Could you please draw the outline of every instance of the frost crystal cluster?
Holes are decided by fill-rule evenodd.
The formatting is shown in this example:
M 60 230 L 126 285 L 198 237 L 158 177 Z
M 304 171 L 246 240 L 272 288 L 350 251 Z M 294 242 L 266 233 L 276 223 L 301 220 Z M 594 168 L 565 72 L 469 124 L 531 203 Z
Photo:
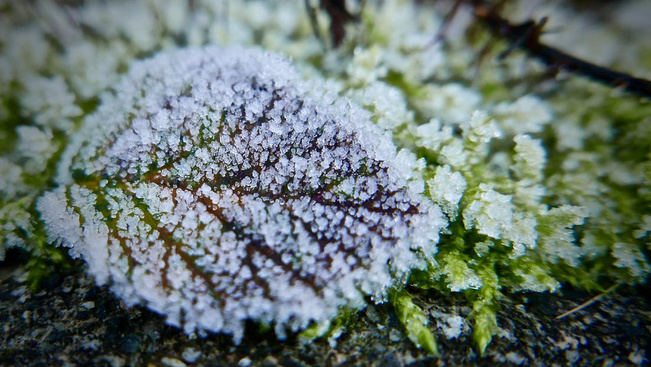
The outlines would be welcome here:
M 359 307 L 366 303 L 363 298 L 367 294 L 380 301 L 386 299 L 387 290 L 412 269 L 426 266 L 421 253 L 433 255 L 439 231 L 446 223 L 439 208 L 421 195 L 425 183 L 412 172 L 419 167 L 412 154 L 397 151 L 388 134 L 370 122 L 370 115 L 351 101 L 327 94 L 314 95 L 287 62 L 275 55 L 252 49 L 207 47 L 164 52 L 136 64 L 111 93 L 103 94 L 100 108 L 86 119 L 65 150 L 56 180 L 60 188 L 45 195 L 38 203 L 50 239 L 71 247 L 73 256 L 83 256 L 100 285 L 111 279 L 114 291 L 130 304 L 143 300 L 154 310 L 166 315 L 170 324 L 183 326 L 188 333 L 196 329 L 228 332 L 241 340 L 245 318 L 277 323 L 277 333 L 282 337 L 285 325 L 294 330 L 305 327 L 312 321 L 325 321 L 336 316 L 341 306 Z
M 552 292 L 567 284 L 597 292 L 618 283 L 633 284 L 646 281 L 651 271 L 651 103 L 577 75 L 560 73 L 558 81 L 549 79 L 547 68 L 505 42 L 498 42 L 464 5 L 440 42 L 433 42 L 444 18 L 439 3 L 408 0 L 345 1 L 357 21 L 347 23 L 340 47 L 332 47 L 330 17 L 317 0 L 197 0 L 27 1 L 9 0 L 0 5 L 0 261 L 6 248 L 21 247 L 37 260 L 52 259 L 52 239 L 64 242 L 74 256 L 84 256 L 99 282 L 112 281 L 118 294 L 129 302 L 142 301 L 189 329 L 227 330 L 240 338 L 241 320 L 248 317 L 294 328 L 333 316 L 340 306 L 356 307 L 364 294 L 383 300 L 386 287 L 403 284 L 406 275 L 411 286 L 446 292 L 464 292 L 473 311 L 467 319 L 480 352 L 498 331 L 497 313 L 502 295 L 517 291 Z M 649 1 L 609 2 L 609 17 L 594 21 L 589 12 L 573 10 L 574 2 L 513 0 L 502 11 L 509 21 L 549 18 L 543 41 L 576 55 L 642 78 L 651 78 L 651 36 L 648 25 Z M 407 289 L 397 289 L 388 295 L 409 337 L 425 348 L 434 344 L 426 314 L 413 303 Z M 296 71 L 275 56 L 245 49 L 253 47 L 286 55 Z M 305 4 L 313 4 L 315 19 L 310 19 Z M 477 50 L 493 45 L 482 57 Z

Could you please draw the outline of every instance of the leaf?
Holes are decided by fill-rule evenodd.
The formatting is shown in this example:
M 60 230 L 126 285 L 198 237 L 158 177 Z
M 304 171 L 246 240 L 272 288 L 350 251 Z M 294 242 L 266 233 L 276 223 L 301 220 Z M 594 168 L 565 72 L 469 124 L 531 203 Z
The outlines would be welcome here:
M 447 224 L 439 208 L 420 194 L 423 184 L 415 157 L 405 151 L 398 152 L 387 134 L 370 120 L 370 114 L 349 100 L 331 95 L 316 86 L 305 84 L 290 64 L 279 56 L 254 49 L 209 47 L 162 52 L 150 59 L 135 63 L 113 94 L 104 95 L 96 112 L 87 118 L 63 154 L 63 164 L 56 183 L 60 186 L 40 199 L 38 205 L 52 241 L 61 240 L 75 256 L 83 256 L 98 283 L 112 281 L 114 291 L 129 304 L 140 302 L 167 316 L 168 323 L 184 327 L 187 333 L 197 329 L 233 334 L 236 341 L 242 338 L 246 319 L 274 324 L 277 336 L 334 318 L 342 307 L 362 308 L 368 295 L 378 302 L 387 299 L 386 289 L 402 282 L 411 269 L 424 267 L 423 254 L 433 254 L 440 229 Z

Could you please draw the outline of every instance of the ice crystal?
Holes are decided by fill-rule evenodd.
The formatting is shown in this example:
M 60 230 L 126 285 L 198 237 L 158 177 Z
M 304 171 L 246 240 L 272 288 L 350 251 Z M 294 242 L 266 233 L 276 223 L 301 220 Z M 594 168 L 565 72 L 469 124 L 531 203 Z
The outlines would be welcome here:
M 439 231 L 446 223 L 439 208 L 423 196 L 424 182 L 414 172 L 420 165 L 411 153 L 397 152 L 388 134 L 370 121 L 370 114 L 349 100 L 311 92 L 309 83 L 302 81 L 292 67 L 279 56 L 254 49 L 206 47 L 164 52 L 135 64 L 113 91 L 102 96 L 100 109 L 86 119 L 65 150 L 56 180 L 59 186 L 37 202 L 50 239 L 71 247 L 72 255 L 84 257 L 99 284 L 112 281 L 114 291 L 129 304 L 144 301 L 150 308 L 167 316 L 169 324 L 182 325 L 188 333 L 196 329 L 231 333 L 237 341 L 242 337 L 245 318 L 276 324 L 279 337 L 287 327 L 294 330 L 335 317 L 340 307 L 361 307 L 367 294 L 377 301 L 386 300 L 388 288 L 402 281 L 411 269 L 424 267 L 426 257 L 434 254 Z
M 462 175 L 458 172 L 451 173 L 451 169 L 450 166 L 444 165 L 436 168 L 436 172 L 434 178 L 428 182 L 429 190 L 431 196 L 436 203 L 440 205 L 443 210 L 452 221 L 456 218 L 460 201 L 467 186 L 466 182 Z
M 170 192 L 177 198 L 196 197 L 202 186 L 179 187 L 193 182 L 208 153 L 182 150 L 205 137 L 203 122 L 219 120 L 219 126 L 234 126 L 199 100 L 188 100 L 199 89 L 168 89 L 172 110 L 186 112 L 191 105 L 207 113 L 191 116 L 176 135 L 152 128 L 166 117 L 153 112 L 160 107 L 148 85 L 134 85 L 143 80 L 159 88 L 170 77 L 169 72 L 135 78 L 133 70 L 119 89 L 113 87 L 134 62 L 143 67 L 139 60 L 175 48 L 210 44 L 254 46 L 285 54 L 310 83 L 308 93 L 295 92 L 301 101 L 312 103 L 322 116 L 341 116 L 327 124 L 357 137 L 336 149 L 373 144 L 368 153 L 392 145 L 374 127 L 371 133 L 353 133 L 360 125 L 349 121 L 370 120 L 392 137 L 393 143 L 421 158 L 417 163 L 405 152 L 385 160 L 387 173 L 415 204 L 422 194 L 441 206 L 451 222 L 441 239 L 422 284 L 444 292 L 465 292 L 473 310 L 473 336 L 481 353 L 496 330 L 498 302 L 502 291 L 553 291 L 568 283 L 594 290 L 616 282 L 633 283 L 648 279 L 651 224 L 650 105 L 571 73 L 558 79 L 541 78 L 548 68 L 515 49 L 498 59 L 508 45 L 494 43 L 478 64 L 478 53 L 490 36 L 476 27 L 472 13 L 461 7 L 441 42 L 432 42 L 444 16 L 431 3 L 400 0 L 371 1 L 350 10 L 360 18 L 349 26 L 340 48 L 323 47 L 316 37 L 302 1 L 256 0 L 226 3 L 222 0 L 204 0 L 188 4 L 174 0 L 118 1 L 32 2 L 9 1 L 0 11 L 0 258 L 6 246 L 20 246 L 36 258 L 51 258 L 43 241 L 35 200 L 56 183 L 60 188 L 43 198 L 39 206 L 50 219 L 50 229 L 77 243 L 71 253 L 86 257 L 96 275 L 112 280 L 130 302 L 138 300 L 128 280 L 143 276 L 132 271 L 140 263 L 125 261 L 120 252 L 107 253 L 106 241 L 117 244 L 114 233 L 140 231 L 181 244 L 223 231 L 202 224 L 198 206 L 187 201 L 170 203 Z M 501 10 L 507 19 L 536 19 L 550 15 L 548 26 L 564 24 L 567 31 L 545 35 L 545 41 L 610 67 L 643 77 L 649 73 L 649 45 L 643 13 L 632 11 L 650 6 L 641 0 L 613 5 L 611 21 L 595 23 L 587 13 L 573 11 L 559 0 L 532 7 L 529 1 L 514 1 Z M 403 289 L 393 302 L 411 340 L 426 348 L 434 342 L 423 314 Z M 131 151 L 146 163 L 169 159 L 166 154 L 177 148 L 186 153 L 175 167 L 146 166 L 142 173 L 133 161 L 112 162 L 140 141 L 162 140 L 161 148 Z M 324 191 L 362 201 L 366 183 L 343 177 Z M 418 214 L 396 207 L 413 241 Z M 155 183 L 149 171 L 174 170 L 179 182 Z M 317 7 L 318 33 L 328 44 L 327 13 Z M 161 209 L 178 210 L 183 204 L 198 217 L 161 216 Z M 157 228 L 164 220 L 178 220 L 181 225 L 165 237 Z M 309 159 L 301 161 L 286 156 L 295 169 L 321 168 Z M 178 293 L 169 291 L 170 300 L 148 305 L 163 308 L 179 304 Z M 600 29 L 579 41 L 571 29 Z M 282 126 L 268 124 L 269 129 L 294 138 L 307 131 L 281 132 Z M 247 119 L 269 111 L 253 106 L 242 113 Z M 51 179 L 63 148 L 67 148 L 57 180 Z M 400 257 L 394 257 L 390 276 L 400 278 Z M 369 112 L 364 113 L 333 96 L 350 98 Z M 244 205 L 244 196 L 228 198 L 250 212 L 258 207 Z M 357 239 L 375 233 L 357 226 L 354 233 Z M 106 106 L 93 117 L 99 100 L 120 115 L 112 116 Z M 256 142 L 229 143 L 217 143 L 241 149 Z M 236 164 L 243 164 L 246 156 L 225 154 Z M 312 203 L 320 197 L 306 188 L 305 195 Z M 90 239 L 105 228 L 105 242 Z M 333 303 L 351 305 L 355 302 L 335 297 Z M 109 169 L 113 163 L 111 174 L 96 173 L 100 166 Z M 112 151 L 93 150 L 111 142 Z M 415 168 L 426 184 L 410 175 Z M 373 172 L 361 170 L 356 177 L 368 177 Z M 390 200 L 395 192 L 378 190 Z M 75 133 L 84 119 L 89 127 Z M 615 37 L 636 42 L 608 42 Z M 308 124 L 309 117 L 294 116 Z M 324 222 L 313 222 L 318 231 Z
M 552 113 L 550 107 L 538 98 L 527 95 L 511 103 L 502 102 L 496 105 L 494 109 L 494 113 L 497 119 L 501 121 L 502 129 L 514 135 L 520 133 L 532 133 L 542 131 L 545 125 L 551 121 L 552 117 Z

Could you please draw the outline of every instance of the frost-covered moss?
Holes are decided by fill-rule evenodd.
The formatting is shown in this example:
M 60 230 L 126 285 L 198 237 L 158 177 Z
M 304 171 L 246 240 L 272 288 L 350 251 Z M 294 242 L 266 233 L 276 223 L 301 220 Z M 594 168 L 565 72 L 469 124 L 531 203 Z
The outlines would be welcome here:
M 405 0 L 367 1 L 360 15 L 361 22 L 347 25 L 347 36 L 338 50 L 322 46 L 314 36 L 302 1 L 242 1 L 225 6 L 223 1 L 197 1 L 188 6 L 162 1 L 89 1 L 80 6 L 63 8 L 44 1 L 28 7 L 21 2 L 8 2 L 0 7 L 0 93 L 2 100 L 0 107 L 0 256 L 6 246 L 21 246 L 38 253 L 40 214 L 34 203 L 46 190 L 58 190 L 85 175 L 85 167 L 71 180 L 54 179 L 56 163 L 79 127 L 94 118 L 101 94 L 113 91 L 115 83 L 139 60 L 177 47 L 234 44 L 260 47 L 287 55 L 303 77 L 321 86 L 315 89 L 352 99 L 370 113 L 369 119 L 390 135 L 394 145 L 419 157 L 424 164 L 415 174 L 424 185 L 423 195 L 440 206 L 449 220 L 437 245 L 438 253 L 421 257 L 428 268 L 411 273 L 411 285 L 446 292 L 464 292 L 472 304 L 475 340 L 482 352 L 496 330 L 496 313 L 502 293 L 518 291 L 557 291 L 564 283 L 600 291 L 615 282 L 641 283 L 648 277 L 651 159 L 651 106 L 647 102 L 577 76 L 565 75 L 561 82 L 542 79 L 545 67 L 514 51 L 502 62 L 495 57 L 508 46 L 497 44 L 479 65 L 476 61 L 483 42 L 491 37 L 478 25 L 452 27 L 445 42 L 431 43 L 440 25 L 441 15 L 434 7 Z M 615 44 L 601 61 L 638 73 L 649 69 L 651 51 L 643 36 L 626 53 Z M 579 54 L 601 53 L 603 40 L 626 33 L 625 21 L 600 29 L 599 43 L 562 38 L 563 31 L 551 36 L 556 44 L 580 45 Z M 594 21 L 571 12 L 561 2 L 551 3 L 550 22 L 561 21 L 577 29 L 596 28 Z M 400 291 L 395 303 L 397 312 L 414 318 L 403 320 L 410 334 L 423 337 L 419 313 L 409 311 L 408 293 Z M 524 1 L 505 7 L 516 18 L 531 11 Z M 318 34 L 327 35 L 327 15 L 318 11 Z M 614 18 L 626 17 L 625 7 Z M 93 196 L 102 191 L 92 185 Z

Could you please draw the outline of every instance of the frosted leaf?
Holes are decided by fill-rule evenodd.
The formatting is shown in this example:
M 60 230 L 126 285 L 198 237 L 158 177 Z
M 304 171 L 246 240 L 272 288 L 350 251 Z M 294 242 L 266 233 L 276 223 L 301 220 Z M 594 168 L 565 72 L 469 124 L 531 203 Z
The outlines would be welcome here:
M 135 64 L 113 91 L 102 96 L 98 111 L 88 117 L 63 154 L 57 178 L 60 188 L 43 196 L 37 203 L 51 240 L 57 239 L 84 258 L 99 283 L 111 280 L 114 291 L 129 304 L 140 302 L 167 316 L 169 324 L 182 325 L 187 333 L 195 329 L 231 333 L 236 341 L 242 338 L 245 318 L 276 323 L 277 334 L 282 338 L 286 328 L 296 330 L 334 317 L 341 306 L 362 307 L 366 295 L 383 302 L 388 287 L 404 280 L 409 271 L 426 265 L 419 251 L 432 256 L 440 229 L 447 225 L 439 208 L 421 195 L 424 184 L 415 171 L 423 167 L 412 154 L 398 153 L 387 133 L 370 122 L 370 114 L 349 100 L 311 90 L 286 61 L 275 55 L 256 50 L 212 47 L 165 52 Z

